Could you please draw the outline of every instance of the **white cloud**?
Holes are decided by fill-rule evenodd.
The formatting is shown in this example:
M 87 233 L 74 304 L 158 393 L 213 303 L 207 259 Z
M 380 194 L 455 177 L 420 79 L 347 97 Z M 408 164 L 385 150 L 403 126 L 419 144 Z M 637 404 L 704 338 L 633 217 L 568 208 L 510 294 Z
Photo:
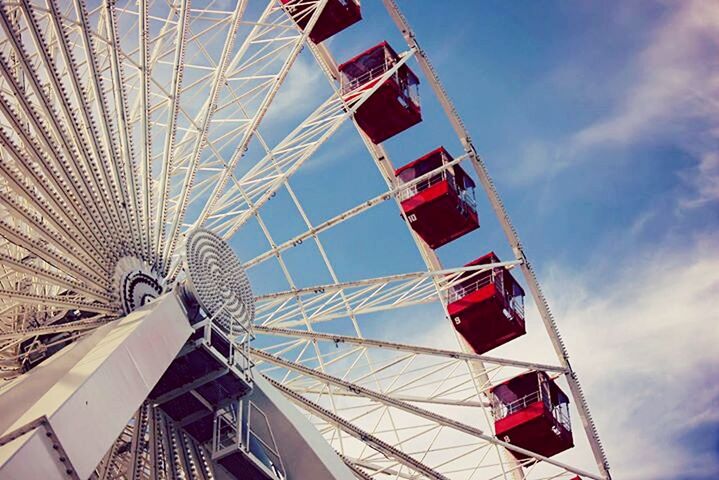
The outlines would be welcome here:
M 682 176 L 689 185 L 694 193 L 687 198 L 683 199 L 680 206 L 687 208 L 699 207 L 715 200 L 719 199 L 719 151 L 713 151 L 704 153 L 695 167 L 684 172 Z
M 288 75 L 276 96 L 268 112 L 266 120 L 274 122 L 287 122 L 294 121 L 298 123 L 315 107 L 329 96 L 329 88 L 323 73 L 310 58 L 300 55 L 295 61 Z M 324 91 L 328 92 L 324 96 Z
M 719 52 L 719 3 L 700 0 L 686 0 L 675 3 L 673 10 L 649 39 L 648 45 L 638 58 L 638 81 L 627 92 L 613 113 L 576 133 L 572 140 L 572 147 L 579 149 L 616 144 L 630 143 L 645 136 L 665 132 L 681 130 L 683 121 L 699 118 L 710 119 L 715 125 L 719 114 L 719 71 L 717 59 Z
M 700 0 L 687 0 L 673 3 L 671 12 L 650 37 L 648 45 L 638 58 L 638 80 L 627 92 L 611 114 L 579 131 L 572 137 L 564 152 L 569 158 L 591 149 L 626 145 L 649 139 L 673 142 L 686 152 L 697 159 L 697 165 L 682 172 L 681 177 L 692 193 L 679 201 L 679 208 L 698 207 L 719 199 L 719 160 L 716 149 L 719 139 L 719 3 Z
M 680 208 L 697 207 L 719 199 L 719 174 L 717 164 L 717 146 L 719 142 L 719 2 L 700 0 L 683 0 L 675 2 L 666 2 L 667 10 L 648 37 L 647 44 L 635 58 L 630 58 L 631 79 L 616 102 L 607 106 L 608 113 L 559 142 L 533 141 L 520 152 L 521 168 L 512 170 L 512 181 L 520 184 L 553 175 L 594 152 L 602 150 L 641 144 L 673 144 L 697 160 L 696 165 L 681 172 L 681 179 L 692 192 L 678 202 Z M 560 74 L 569 67 L 565 66 L 559 70 Z M 591 65 L 581 69 L 592 69 Z
M 719 454 L 712 452 L 707 443 L 716 439 L 694 439 L 694 444 L 684 442 L 694 432 L 718 428 L 719 416 L 716 406 L 719 401 L 719 260 L 719 237 L 704 236 L 681 246 L 654 249 L 627 260 L 609 257 L 604 265 L 595 264 L 581 272 L 554 265 L 550 268 L 544 286 L 569 350 L 572 365 L 579 374 L 610 461 L 614 478 L 633 480 L 663 480 L 719 476 Z M 487 354 L 531 361 L 554 363 L 550 344 L 533 309 L 528 320 L 528 335 Z M 435 314 L 433 328 L 402 340 L 411 343 L 456 349 L 450 327 Z M 575 411 L 573 417 L 576 447 L 556 459 L 591 471 L 596 469 Z
M 548 286 L 569 346 L 573 364 L 582 378 L 617 478 L 638 479 L 659 479 L 686 478 L 692 475 L 719 475 L 719 455 L 708 453 L 711 449 L 696 441 L 695 446 L 682 440 L 699 427 L 716 428 L 719 418 L 716 405 L 719 400 L 719 348 L 719 248 L 719 238 L 703 237 L 695 243 L 672 249 L 658 250 L 625 263 L 619 261 L 609 277 L 596 278 L 593 272 L 569 272 L 555 268 Z M 574 286 L 568 292 L 565 287 L 568 283 Z

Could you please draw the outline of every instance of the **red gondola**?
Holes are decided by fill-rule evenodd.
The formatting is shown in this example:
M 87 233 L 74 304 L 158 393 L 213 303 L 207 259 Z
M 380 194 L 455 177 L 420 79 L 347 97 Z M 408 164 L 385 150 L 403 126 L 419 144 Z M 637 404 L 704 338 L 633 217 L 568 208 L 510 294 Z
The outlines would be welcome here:
M 436 249 L 469 232 L 478 228 L 479 224 L 474 195 L 474 182 L 459 165 L 455 165 L 402 191 L 400 195 L 402 209 L 412 228 L 432 249 Z M 453 160 L 442 146 L 418 159 L 396 170 L 395 175 L 405 184 Z
M 573 440 L 568 407 L 569 401 L 567 396 L 544 371 L 532 371 L 513 378 L 492 388 L 491 390 L 496 436 L 504 441 L 544 456 L 549 457 L 573 447 Z M 527 456 L 511 451 L 516 458 L 523 459 Z
M 329 0 L 325 6 L 313 28 L 309 35 L 310 39 L 317 44 L 321 42 L 361 20 L 361 13 L 359 1 L 355 0 Z M 286 6 L 288 11 L 300 28 L 304 30 L 311 17 L 313 12 L 312 5 L 305 0 L 280 0 Z
M 422 120 L 418 91 L 419 79 L 405 63 L 388 79 L 356 110 L 355 119 L 367 136 L 376 144 L 380 143 L 418 123 Z M 355 98 L 364 91 L 373 87 L 381 76 L 389 70 L 400 58 L 387 42 L 382 42 L 339 66 L 338 68 L 341 74 L 341 87 L 347 101 Z
M 449 297 L 448 312 L 456 329 L 465 339 L 477 354 L 481 354 L 510 341 L 526 333 L 523 300 L 525 292 L 505 267 L 497 267 L 480 273 L 468 272 L 460 283 L 451 289 Z M 466 265 L 471 266 L 496 263 L 500 261 L 493 251 Z

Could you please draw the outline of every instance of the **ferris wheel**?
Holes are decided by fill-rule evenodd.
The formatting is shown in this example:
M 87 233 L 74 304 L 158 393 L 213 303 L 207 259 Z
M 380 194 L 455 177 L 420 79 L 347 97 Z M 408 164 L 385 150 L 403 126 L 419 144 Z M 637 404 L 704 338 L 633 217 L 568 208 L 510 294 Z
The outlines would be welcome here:
M 381 2 L 404 44 L 377 40 L 354 48 L 356 55 L 337 62 L 326 43 L 341 44 L 345 29 L 358 29 L 375 19 L 363 14 L 358 0 L 0 0 L 0 378 L 0 478 L 474 479 L 610 479 L 609 466 L 575 371 L 523 247 L 473 142 L 406 18 L 393 0 Z M 389 158 L 392 142 L 409 137 L 423 119 L 422 102 L 433 96 L 456 135 L 418 155 Z M 350 135 L 364 150 L 341 159 L 372 171 L 381 191 L 361 191 L 370 175 L 337 188 L 319 188 L 328 182 L 320 155 L 344 156 L 335 138 Z M 474 256 L 446 265 L 440 261 L 446 244 L 483 235 L 479 215 L 495 217 L 506 242 L 477 242 Z M 292 86 L 293 67 L 311 65 L 327 96 L 315 102 Z M 392 241 L 413 255 L 418 268 L 409 269 L 391 253 L 376 254 Z M 436 338 L 416 334 L 427 317 Z M 304 106 L 286 115 L 287 98 Z M 550 362 L 534 352 L 544 348 L 553 354 Z M 384 226 L 368 235 L 365 221 Z M 450 348 L 438 339 L 443 335 L 456 343 Z

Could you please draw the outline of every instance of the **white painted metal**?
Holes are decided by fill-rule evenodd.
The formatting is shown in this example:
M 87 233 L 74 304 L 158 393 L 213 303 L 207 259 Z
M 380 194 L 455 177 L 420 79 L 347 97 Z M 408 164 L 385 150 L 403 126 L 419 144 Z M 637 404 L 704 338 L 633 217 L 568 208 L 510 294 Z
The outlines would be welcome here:
M 284 329 L 259 325 L 255 327 L 255 332 L 288 337 L 302 337 L 337 343 L 345 343 L 363 346 L 369 346 L 413 353 L 468 360 L 475 360 L 487 363 L 510 366 L 525 368 L 529 370 L 539 370 L 559 372 L 564 372 L 564 368 L 546 364 L 533 363 L 470 353 L 454 351 L 422 346 L 403 344 L 395 342 L 384 341 L 340 335 L 326 334 L 293 329 Z
M 140 406 L 172 360 L 180 350 L 192 331 L 185 315 L 184 308 L 175 294 L 168 294 L 144 308 L 95 330 L 92 334 L 64 350 L 36 369 L 5 386 L 0 393 L 0 430 L 4 435 L 24 427 L 39 418 L 46 418 L 67 455 L 67 463 L 80 478 L 87 478 L 133 414 Z M 11 443 L 0 447 L 7 462 L 0 466 L 0 476 L 5 478 L 3 471 L 22 471 L 22 465 L 35 462 L 45 457 L 39 454 L 45 447 L 33 440 L 33 436 L 24 441 Z
M 255 379 L 255 386 L 250 398 L 268 418 L 283 463 L 287 471 L 292 473 L 290 478 L 302 478 L 322 480 L 341 480 L 350 478 L 351 474 L 340 458 L 305 417 L 291 405 L 272 384 L 259 375 Z
M 364 314 L 412 306 L 441 300 L 446 302 L 453 289 L 459 283 L 470 279 L 493 268 L 513 266 L 518 262 L 504 262 L 477 266 L 402 274 L 392 276 L 322 285 L 274 293 L 258 297 L 257 322 L 261 324 L 289 328 L 304 324 L 324 322 L 348 315 Z
M 462 156 L 444 164 L 440 167 L 417 177 L 413 180 L 396 187 L 387 192 L 374 197 L 340 214 L 277 246 L 265 253 L 254 258 L 244 264 L 247 269 L 277 254 L 282 251 L 300 244 L 305 240 L 312 237 L 316 238 L 318 234 L 328 230 L 349 219 L 366 211 L 375 206 L 396 196 L 401 195 L 406 191 L 437 174 L 443 172 L 465 160 L 466 156 Z
M 50 426 L 46 417 L 41 417 L 24 428 L 0 439 L 0 472 L 4 478 L 11 479 L 37 478 L 50 479 L 80 479 L 73 467 L 67 460 L 66 453 L 61 443 Z
M 379 450 L 389 457 L 394 458 L 399 462 L 421 474 L 425 475 L 428 478 L 440 480 L 448 480 L 445 476 L 415 460 L 410 456 L 387 444 L 378 438 L 371 435 L 357 428 L 350 423 L 339 418 L 331 412 L 312 402 L 279 383 L 268 379 L 278 389 L 285 394 L 289 398 L 303 407 L 308 409 L 314 414 L 320 416 L 326 421 L 337 424 L 341 428 L 348 433 L 360 439 L 364 442 L 369 442 Z
M 255 313 L 255 302 L 247 275 L 239 260 L 229 245 L 210 231 L 197 229 L 188 234 L 186 245 L 186 264 L 185 271 L 187 276 L 185 290 L 190 292 L 215 323 L 228 332 L 251 334 Z
M 254 352 L 257 358 L 299 371 L 306 375 L 320 379 L 360 396 L 374 400 L 410 412 L 419 416 L 456 429 L 463 432 L 480 438 L 490 443 L 500 445 L 506 449 L 520 453 L 574 472 L 586 477 L 596 480 L 602 480 L 599 476 L 569 466 L 525 449 L 515 446 L 489 435 L 477 428 L 455 420 L 412 405 L 406 402 L 368 389 L 360 386 L 283 359 L 265 352 L 255 350 Z

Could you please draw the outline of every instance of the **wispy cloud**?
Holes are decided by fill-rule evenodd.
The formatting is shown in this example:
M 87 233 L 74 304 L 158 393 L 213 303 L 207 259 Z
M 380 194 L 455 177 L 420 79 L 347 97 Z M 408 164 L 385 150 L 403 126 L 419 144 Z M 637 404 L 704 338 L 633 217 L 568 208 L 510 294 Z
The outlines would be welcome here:
M 300 55 L 295 61 L 291 70 L 273 102 L 266 119 L 271 124 L 265 128 L 271 128 L 277 123 L 298 122 L 323 100 L 324 91 L 328 97 L 330 90 L 322 72 L 309 57 Z
M 682 122 L 698 119 L 711 120 L 715 126 L 719 118 L 719 3 L 700 0 L 686 0 L 681 2 L 675 2 L 673 9 L 650 37 L 648 45 L 637 58 L 638 72 L 636 83 L 630 87 L 612 113 L 576 133 L 572 139 L 572 147 L 577 148 L 587 148 L 612 144 L 624 144 L 659 133 L 688 134 L 683 129 Z
M 683 178 L 690 186 L 693 193 L 689 196 L 683 199 L 680 206 L 686 208 L 700 207 L 712 201 L 719 199 L 719 147 L 716 151 L 709 151 L 701 155 L 699 162 L 696 166 L 682 173 Z
M 544 285 L 570 352 L 572 364 L 580 376 L 607 452 L 614 477 L 631 480 L 719 479 L 719 454 L 712 446 L 719 435 L 719 359 L 717 347 L 719 340 L 719 237 L 701 236 L 684 245 L 656 248 L 630 260 L 620 261 L 610 256 L 605 263 L 580 270 L 562 265 L 550 266 Z M 532 312 L 528 325 L 528 335 L 489 354 L 533 361 L 552 363 L 551 348 L 537 317 Z M 432 328 L 417 331 L 407 342 L 455 349 L 450 327 L 435 314 Z M 556 458 L 592 470 L 593 460 L 575 412 L 573 422 L 577 447 Z
M 598 277 L 595 272 L 573 272 L 555 267 L 547 286 L 572 353 L 573 364 L 581 374 L 617 477 L 631 479 L 715 478 L 719 473 L 719 455 L 711 446 L 718 436 L 719 414 L 715 408 L 719 399 L 719 359 L 717 355 L 719 306 L 719 238 L 703 237 L 695 242 L 674 248 L 657 250 L 629 262 L 616 264 L 610 275 Z
M 705 0 L 684 0 L 666 3 L 667 10 L 659 19 L 652 32 L 647 37 L 647 43 L 634 58 L 630 58 L 630 79 L 625 90 L 607 108 L 607 113 L 563 139 L 554 142 L 536 141 L 524 147 L 521 153 L 524 167 L 514 181 L 525 182 L 552 175 L 596 153 L 624 147 L 644 144 L 673 145 L 696 159 L 697 165 L 682 172 L 681 179 L 695 192 L 679 205 L 685 208 L 699 206 L 719 198 L 719 174 L 717 167 L 717 145 L 719 141 L 719 3 Z M 582 69 L 593 68 L 583 64 Z

